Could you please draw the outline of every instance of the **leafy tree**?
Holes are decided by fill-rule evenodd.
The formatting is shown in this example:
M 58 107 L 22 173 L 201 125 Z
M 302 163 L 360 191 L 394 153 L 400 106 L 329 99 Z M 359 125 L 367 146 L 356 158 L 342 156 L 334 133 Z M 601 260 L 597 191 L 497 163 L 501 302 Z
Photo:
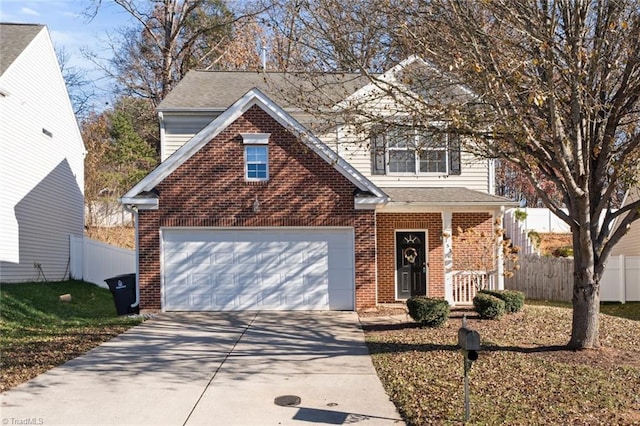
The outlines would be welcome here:
M 140 100 L 125 98 L 116 103 L 116 108 L 104 111 L 100 114 L 92 113 L 82 122 L 81 127 L 87 153 L 85 160 L 85 199 L 89 212 L 88 225 L 96 225 L 99 215 L 110 215 L 118 206 L 118 198 L 154 168 L 158 162 L 158 155 L 155 149 L 155 143 L 144 139 L 145 129 L 135 129 L 143 121 L 135 120 L 139 112 Z
M 154 148 L 158 154 L 160 149 L 159 145 L 160 141 L 159 134 L 159 125 L 156 113 L 153 105 L 148 99 L 126 96 L 122 96 L 115 102 L 113 110 L 118 111 L 130 119 L 133 130 L 146 144 Z
M 519 201 L 528 207 L 544 207 L 544 204 L 538 194 L 534 185 L 520 169 L 509 162 L 499 159 L 496 163 L 496 194 L 510 199 Z M 563 203 L 562 196 L 557 190 L 554 183 L 539 176 L 535 184 L 542 189 L 552 200 L 560 205 Z
M 81 123 L 81 131 L 87 153 L 85 157 L 85 186 L 84 190 L 85 202 L 88 211 L 86 226 L 94 226 L 98 224 L 100 214 L 108 214 L 112 213 L 113 198 L 112 194 L 116 193 L 118 184 L 110 170 L 111 166 L 107 160 L 113 147 L 110 140 L 108 116 L 104 113 L 100 114 L 92 112 Z
M 114 181 L 118 182 L 118 192 L 123 192 L 134 185 L 143 178 L 157 164 L 157 155 L 155 149 L 150 145 L 135 131 L 132 117 L 127 114 L 123 111 L 117 110 L 110 116 L 110 133 L 113 143 L 113 149 L 109 149 L 106 160 L 112 165 L 111 172 Z
M 636 0 L 537 0 L 500 0 L 480 2 L 461 0 L 432 0 L 428 2 L 364 1 L 358 9 L 342 2 L 325 0 L 299 0 L 296 4 L 300 12 L 298 19 L 313 42 L 297 33 L 292 42 L 302 45 L 319 69 L 356 71 L 378 87 L 367 104 L 383 97 L 394 101 L 383 113 L 367 114 L 361 103 L 341 103 L 343 117 L 354 122 L 383 125 L 400 120 L 438 130 L 433 122 L 446 123 L 446 130 L 466 136 L 465 149 L 482 157 L 499 159 L 524 175 L 545 205 L 569 225 L 573 235 L 574 260 L 573 317 L 570 348 L 599 347 L 599 304 L 600 280 L 612 248 L 640 216 L 640 200 L 614 210 L 616 193 L 637 183 L 640 148 L 640 13 Z M 351 33 L 365 34 L 369 24 L 382 26 L 380 40 L 395 57 L 417 55 L 429 62 L 399 70 L 395 81 L 381 80 L 374 72 L 378 64 L 353 46 Z M 305 95 L 290 99 L 309 111 L 319 111 L 318 103 L 305 103 Z M 552 182 L 559 197 L 551 196 L 540 182 Z M 309 74 L 309 85 L 321 81 Z

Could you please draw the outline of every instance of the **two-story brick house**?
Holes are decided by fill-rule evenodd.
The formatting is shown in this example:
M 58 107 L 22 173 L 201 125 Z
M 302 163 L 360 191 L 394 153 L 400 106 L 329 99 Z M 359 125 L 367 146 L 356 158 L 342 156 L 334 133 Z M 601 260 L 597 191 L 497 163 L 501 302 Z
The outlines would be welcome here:
M 137 211 L 139 301 L 143 309 L 183 310 L 306 309 L 354 310 L 401 301 L 418 294 L 445 298 L 452 303 L 468 303 L 475 293 L 478 278 L 495 288 L 502 287 L 499 257 L 496 246 L 482 248 L 473 235 L 495 242 L 494 231 L 509 200 L 493 195 L 493 163 L 464 153 L 456 137 L 443 134 L 435 135 L 414 129 L 379 131 L 360 136 L 348 136 L 344 125 L 336 125 L 330 133 L 312 134 L 310 117 L 285 101 L 279 88 L 287 82 L 277 73 L 191 71 L 158 107 L 161 129 L 161 165 L 121 198 L 124 204 Z M 363 79 L 353 84 L 355 94 L 368 88 Z M 439 144 L 423 144 L 421 138 L 441 138 Z

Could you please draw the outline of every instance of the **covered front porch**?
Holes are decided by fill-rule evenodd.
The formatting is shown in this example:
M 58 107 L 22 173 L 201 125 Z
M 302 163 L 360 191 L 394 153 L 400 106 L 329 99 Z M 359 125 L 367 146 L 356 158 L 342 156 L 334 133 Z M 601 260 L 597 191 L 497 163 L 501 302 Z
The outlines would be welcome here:
M 414 296 L 425 296 L 445 299 L 453 306 L 470 305 L 478 291 L 485 289 L 503 289 L 502 256 L 500 248 L 502 239 L 501 226 L 504 206 L 512 204 L 504 198 L 460 188 L 383 188 L 391 202 L 376 210 L 378 304 L 403 302 Z

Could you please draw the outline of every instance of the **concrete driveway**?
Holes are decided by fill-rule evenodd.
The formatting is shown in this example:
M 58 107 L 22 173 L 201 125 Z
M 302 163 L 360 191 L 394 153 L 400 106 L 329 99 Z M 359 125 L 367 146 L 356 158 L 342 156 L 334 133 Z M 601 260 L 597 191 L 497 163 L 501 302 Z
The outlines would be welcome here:
M 161 314 L 81 356 L 3 394 L 0 416 L 4 425 L 22 424 L 63 425 L 220 425 L 361 424 L 374 425 L 404 424 L 385 393 L 372 365 L 356 312 L 235 312 L 219 313 Z M 285 405 L 277 405 L 274 400 L 285 395 L 284 401 Z

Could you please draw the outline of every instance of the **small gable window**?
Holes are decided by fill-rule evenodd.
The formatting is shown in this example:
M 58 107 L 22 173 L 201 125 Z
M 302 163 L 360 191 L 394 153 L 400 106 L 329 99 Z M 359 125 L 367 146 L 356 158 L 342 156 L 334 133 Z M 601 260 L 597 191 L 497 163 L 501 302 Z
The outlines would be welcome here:
M 242 134 L 244 147 L 245 177 L 246 181 L 268 181 L 269 177 L 269 166 L 268 143 L 270 134 L 260 133 L 254 134 Z

